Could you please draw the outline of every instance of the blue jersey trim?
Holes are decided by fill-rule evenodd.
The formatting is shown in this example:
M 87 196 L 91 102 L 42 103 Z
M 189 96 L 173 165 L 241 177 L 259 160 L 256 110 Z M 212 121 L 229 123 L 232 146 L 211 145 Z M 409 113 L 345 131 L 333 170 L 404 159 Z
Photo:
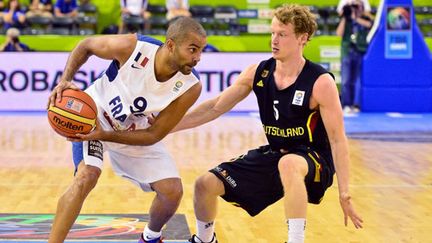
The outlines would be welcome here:
M 110 82 L 114 81 L 114 80 L 116 77 L 118 73 L 118 66 L 115 60 L 113 61 L 112 61 L 108 68 L 105 72 L 105 73 L 107 76 Z
M 146 42 L 160 46 L 163 45 L 163 42 L 154 38 L 148 36 L 137 34 L 137 37 L 138 41 L 142 41 Z
M 194 69 L 192 69 L 193 76 L 194 74 L 196 76 L 198 80 L 200 80 L 200 76 L 198 72 Z

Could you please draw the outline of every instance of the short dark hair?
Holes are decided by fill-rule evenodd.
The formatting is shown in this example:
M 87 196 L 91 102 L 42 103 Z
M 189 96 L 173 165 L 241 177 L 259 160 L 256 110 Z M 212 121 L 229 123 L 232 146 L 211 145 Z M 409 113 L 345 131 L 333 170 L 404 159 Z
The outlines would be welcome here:
M 169 26 L 167 30 L 166 37 L 168 39 L 172 39 L 174 42 L 179 43 L 183 42 L 190 33 L 194 33 L 204 37 L 206 36 L 206 32 L 202 26 L 199 22 L 190 17 L 179 17 L 174 20 L 171 21 Z

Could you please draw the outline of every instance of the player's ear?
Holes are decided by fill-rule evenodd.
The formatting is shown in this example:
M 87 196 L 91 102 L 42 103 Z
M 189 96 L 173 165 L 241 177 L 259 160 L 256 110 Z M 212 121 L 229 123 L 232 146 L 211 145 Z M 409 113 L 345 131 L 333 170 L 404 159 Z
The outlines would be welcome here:
M 167 39 L 165 43 L 167 47 L 170 52 L 173 52 L 175 47 L 175 42 L 171 39 Z
M 302 47 L 303 46 L 305 46 L 308 40 L 309 35 L 307 34 L 309 33 L 302 33 L 300 37 Z

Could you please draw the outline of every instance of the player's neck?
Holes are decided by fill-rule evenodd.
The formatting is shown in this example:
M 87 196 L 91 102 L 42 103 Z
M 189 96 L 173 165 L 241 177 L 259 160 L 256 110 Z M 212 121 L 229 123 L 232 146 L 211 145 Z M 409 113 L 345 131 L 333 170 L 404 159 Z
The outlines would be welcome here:
M 285 76 L 290 76 L 295 77 L 293 76 L 298 76 L 301 71 L 302 70 L 306 60 L 305 59 L 302 55 L 300 55 L 291 57 L 285 59 L 277 60 L 276 67 L 276 72 L 277 72 Z
M 167 49 L 163 46 L 161 46 L 157 51 L 155 57 L 155 64 L 154 69 L 156 79 L 160 82 L 164 82 L 168 80 L 173 77 L 176 73 L 177 71 L 172 65 L 168 57 Z

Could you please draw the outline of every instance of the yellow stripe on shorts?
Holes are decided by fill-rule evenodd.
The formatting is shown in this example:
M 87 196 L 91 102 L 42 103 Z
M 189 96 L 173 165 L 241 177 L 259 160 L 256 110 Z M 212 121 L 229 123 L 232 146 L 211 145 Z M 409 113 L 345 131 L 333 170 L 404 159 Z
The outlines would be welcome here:
M 315 173 L 314 182 L 320 182 L 320 172 L 321 166 L 316 160 L 309 152 L 308 155 L 308 156 L 314 161 L 316 169 Z

